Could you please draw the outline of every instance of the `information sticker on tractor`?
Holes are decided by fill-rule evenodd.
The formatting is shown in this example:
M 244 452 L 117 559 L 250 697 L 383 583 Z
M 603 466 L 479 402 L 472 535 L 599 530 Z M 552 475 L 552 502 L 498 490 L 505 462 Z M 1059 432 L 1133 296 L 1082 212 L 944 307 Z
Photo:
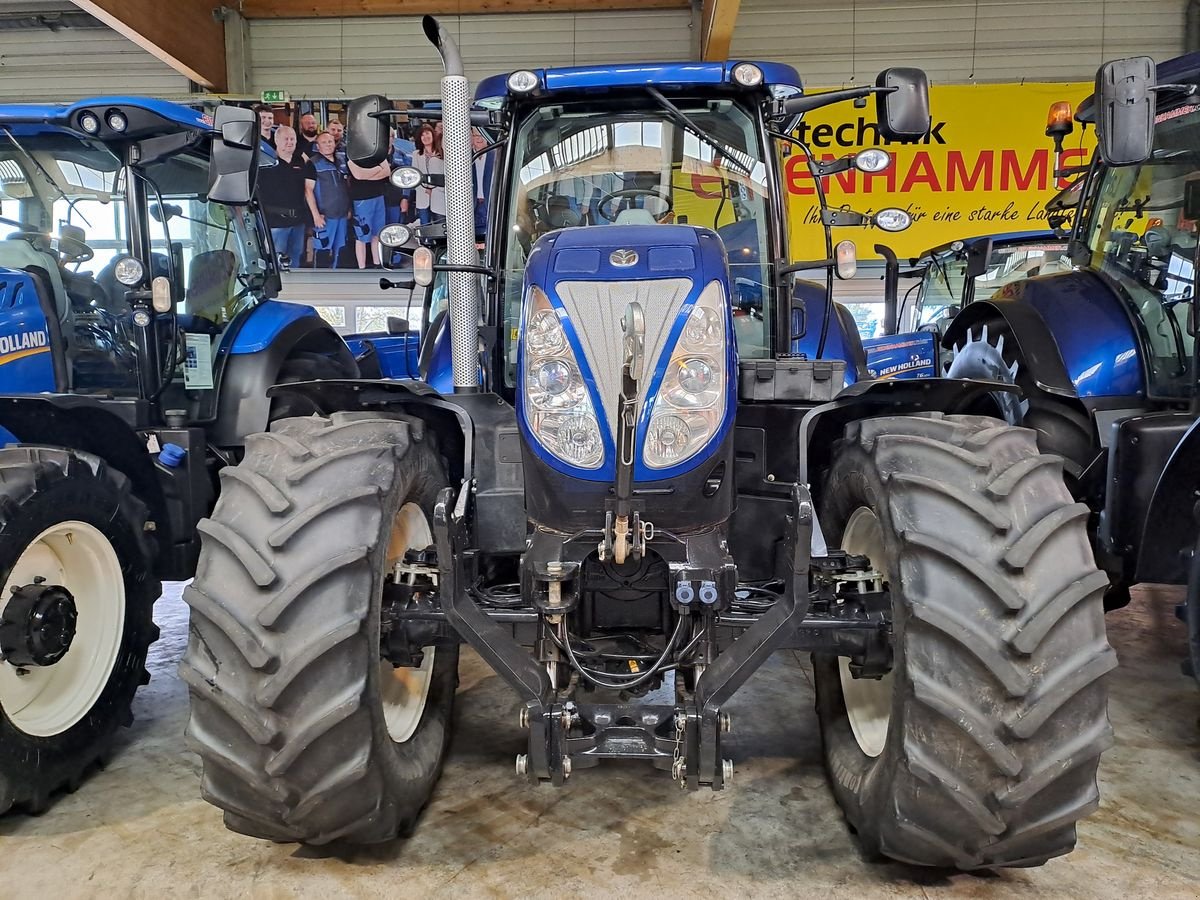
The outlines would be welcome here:
M 189 390 L 205 390 L 214 388 L 211 341 L 207 335 L 187 333 L 185 337 L 186 357 L 184 368 L 185 388 Z

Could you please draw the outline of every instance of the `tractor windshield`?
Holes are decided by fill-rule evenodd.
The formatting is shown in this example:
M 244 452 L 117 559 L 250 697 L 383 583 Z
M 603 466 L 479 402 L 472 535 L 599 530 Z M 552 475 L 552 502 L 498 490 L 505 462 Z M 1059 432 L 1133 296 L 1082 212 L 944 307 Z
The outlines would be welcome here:
M 17 136 L 6 130 L 0 131 L 0 267 L 44 269 L 56 288 L 60 279 L 75 311 L 100 308 L 114 313 L 125 310 L 125 288 L 116 280 L 115 267 L 119 258 L 139 255 L 131 227 L 144 221 L 150 248 L 149 274 L 170 276 L 181 310 L 221 325 L 252 292 L 248 290 L 267 270 L 266 245 L 250 210 L 206 202 L 208 157 L 193 151 L 179 152 L 134 170 L 142 184 L 145 207 L 130 220 L 125 168 L 107 144 L 58 130 Z
M 538 237 L 559 228 L 662 223 L 688 224 L 714 229 L 723 239 L 730 255 L 734 312 L 738 322 L 739 353 L 744 357 L 766 356 L 769 348 L 769 261 L 760 249 L 767 247 L 767 171 L 752 115 L 731 99 L 671 100 L 702 136 L 647 97 L 643 99 L 579 101 L 539 107 L 523 120 L 515 135 L 513 184 L 509 186 L 504 256 L 507 368 L 510 385 L 516 361 L 515 327 L 520 311 L 522 278 L 528 253 Z
M 1125 298 L 1144 325 L 1149 346 L 1148 363 L 1152 394 L 1164 397 L 1188 397 L 1193 391 L 1191 371 L 1193 336 L 1188 333 L 1189 306 L 1194 302 L 1197 242 L 1197 219 L 1200 215 L 1200 105 L 1192 104 L 1158 113 L 1153 157 L 1143 165 L 1104 169 L 1095 191 L 1086 228 L 1086 241 L 1093 267 L 1113 278 L 1123 290 Z
M 1039 275 L 1051 274 L 1069 269 L 1070 265 L 1066 259 L 1067 241 L 1038 240 L 1028 243 L 1003 243 L 992 246 L 984 272 L 975 277 L 973 299 L 979 300 L 988 299 L 1008 284 Z M 965 250 L 939 253 L 932 256 L 923 276 L 916 326 L 931 324 L 951 314 L 951 308 L 963 305 L 965 295 L 968 262 Z

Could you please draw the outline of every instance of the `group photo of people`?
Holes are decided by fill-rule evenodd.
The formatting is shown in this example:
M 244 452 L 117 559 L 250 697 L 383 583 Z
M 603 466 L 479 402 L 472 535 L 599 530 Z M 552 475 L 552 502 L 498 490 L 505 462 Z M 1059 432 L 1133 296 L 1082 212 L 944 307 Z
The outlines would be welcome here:
M 376 167 L 364 168 L 347 159 L 345 136 L 346 103 L 339 101 L 306 100 L 274 105 L 256 104 L 262 138 L 274 148 L 278 164 L 261 169 L 257 190 L 277 249 L 291 269 L 379 269 L 383 262 L 379 233 L 388 224 L 430 223 L 446 217 L 445 187 L 396 188 L 389 179 L 394 168 L 412 166 L 429 175 L 444 174 L 441 122 L 402 115 L 392 118 L 392 153 Z M 419 109 L 418 101 L 393 101 L 398 110 Z

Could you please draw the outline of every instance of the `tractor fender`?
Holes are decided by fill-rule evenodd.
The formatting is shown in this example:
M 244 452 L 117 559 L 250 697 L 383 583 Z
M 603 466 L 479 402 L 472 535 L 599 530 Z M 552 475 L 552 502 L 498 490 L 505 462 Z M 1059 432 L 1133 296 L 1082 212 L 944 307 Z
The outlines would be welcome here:
M 1141 342 L 1133 316 L 1112 282 L 1092 271 L 1078 270 L 1011 282 L 989 299 L 970 304 L 953 320 L 942 343 L 947 348 L 963 343 L 971 326 L 999 318 L 1006 324 L 1029 371 L 1040 389 L 1052 394 L 1077 398 L 1126 397 L 1144 394 L 1146 382 Z
M 285 362 L 296 352 L 313 352 L 334 357 L 349 373 L 358 371 L 354 357 L 340 336 L 310 307 L 268 300 L 247 312 L 249 319 L 238 329 L 229 350 L 220 381 L 216 420 L 212 429 L 212 440 L 219 447 L 243 446 L 246 435 L 266 431 L 269 422 L 270 404 L 267 391 L 276 381 Z
M 853 421 L 879 416 L 937 412 L 952 414 L 964 412 L 983 396 L 997 392 L 1014 392 L 1018 390 L 1014 385 L 995 382 L 939 378 L 913 379 L 867 380 L 847 387 L 831 401 L 815 407 L 804 416 L 799 427 L 797 479 L 800 483 L 813 484 L 818 473 L 830 463 L 835 443 L 842 437 L 846 425 Z
M 1012 301 L 984 300 L 970 304 L 952 320 L 942 340 L 942 346 L 947 349 L 964 345 L 975 327 L 999 320 L 1003 322 L 1017 353 L 1024 362 L 1027 371 L 1041 390 L 1061 396 L 1076 397 L 1076 392 L 1049 327 L 1035 309 Z
M 477 545 L 498 553 L 522 553 L 526 547 L 525 485 L 521 438 L 514 408 L 500 397 L 490 393 L 442 394 L 425 382 L 414 380 L 326 380 L 273 386 L 269 395 L 297 392 L 309 398 L 322 413 L 359 410 L 397 412 L 420 419 L 435 436 L 450 481 L 468 489 L 460 491 L 459 503 L 471 502 L 474 506 L 473 528 Z
M 98 456 L 129 479 L 136 496 L 147 504 L 156 527 L 155 536 L 161 547 L 168 547 L 176 536 L 169 534 L 170 521 L 161 485 L 146 445 L 136 431 L 135 426 L 120 414 L 117 409 L 134 413 L 134 409 L 124 404 L 115 408 L 101 399 L 85 395 L 44 394 L 24 397 L 0 397 L 0 428 L 8 432 L 20 443 L 51 446 L 80 450 Z
M 1171 452 L 1156 484 L 1147 509 L 1140 545 L 1136 548 L 1137 562 L 1134 581 L 1179 584 L 1187 583 L 1190 557 L 1196 545 L 1195 537 L 1200 518 L 1200 505 L 1196 499 L 1200 488 L 1200 420 L 1195 420 Z

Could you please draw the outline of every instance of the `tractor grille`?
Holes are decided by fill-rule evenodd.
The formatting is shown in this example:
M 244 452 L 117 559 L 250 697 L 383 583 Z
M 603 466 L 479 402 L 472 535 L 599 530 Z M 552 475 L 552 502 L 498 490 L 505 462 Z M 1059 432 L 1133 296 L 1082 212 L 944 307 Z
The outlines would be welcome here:
M 622 318 L 628 303 L 635 301 L 642 305 L 645 322 L 645 373 L 640 388 L 643 398 L 678 314 L 694 283 L 687 277 L 646 281 L 587 281 L 559 282 L 555 289 L 569 316 L 597 385 L 606 418 L 615 438 L 622 363 Z

